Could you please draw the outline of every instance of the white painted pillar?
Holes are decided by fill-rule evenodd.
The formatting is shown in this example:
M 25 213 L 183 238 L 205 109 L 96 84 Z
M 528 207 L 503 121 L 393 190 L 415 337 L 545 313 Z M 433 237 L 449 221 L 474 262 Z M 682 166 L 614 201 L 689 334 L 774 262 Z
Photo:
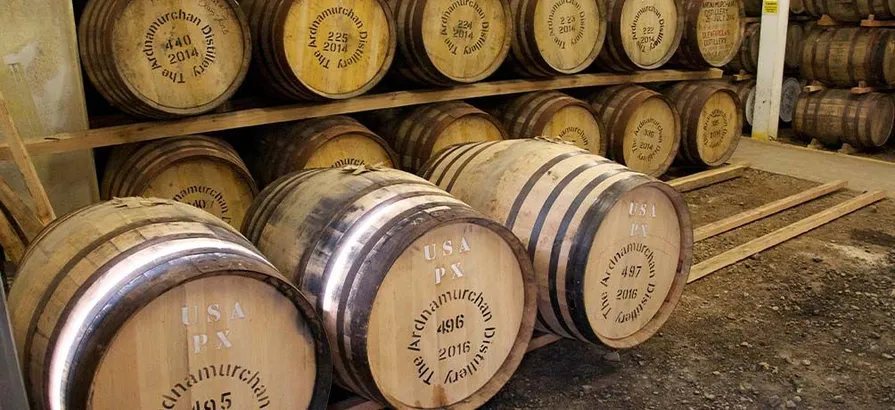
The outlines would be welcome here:
M 790 0 L 764 0 L 762 10 L 758 66 L 752 129 L 752 137 L 761 140 L 776 140 L 779 122 L 779 114 L 784 67 L 784 60 Z

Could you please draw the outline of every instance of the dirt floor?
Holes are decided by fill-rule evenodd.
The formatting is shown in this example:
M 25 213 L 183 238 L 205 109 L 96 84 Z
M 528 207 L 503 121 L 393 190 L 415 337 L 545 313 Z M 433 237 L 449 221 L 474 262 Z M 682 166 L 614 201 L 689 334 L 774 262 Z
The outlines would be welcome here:
M 802 408 L 807 409 L 895 409 L 895 204 L 892 199 L 867 207 L 687 286 L 679 306 L 662 331 L 639 347 L 614 353 L 605 348 L 566 339 L 528 354 L 513 379 L 485 407 L 491 409 L 744 409 Z M 750 169 L 744 177 L 685 194 L 696 227 L 804 190 L 818 184 Z M 703 260 L 856 195 L 845 190 L 696 244 L 696 262 Z

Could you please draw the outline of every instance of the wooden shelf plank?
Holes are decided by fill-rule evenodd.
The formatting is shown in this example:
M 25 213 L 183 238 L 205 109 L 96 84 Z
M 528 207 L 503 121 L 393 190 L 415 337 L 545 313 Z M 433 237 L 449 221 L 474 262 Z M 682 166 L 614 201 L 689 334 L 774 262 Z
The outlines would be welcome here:
M 486 82 L 457 86 L 451 88 L 402 91 L 367 95 L 345 100 L 314 104 L 300 104 L 285 106 L 251 109 L 193 117 L 171 121 L 147 122 L 94 129 L 82 132 L 62 133 L 48 136 L 42 140 L 27 143 L 28 152 L 35 156 L 150 140 L 189 134 L 197 134 L 311 118 L 447 101 L 529 92 L 542 90 L 605 86 L 629 82 L 639 83 L 712 79 L 721 78 L 723 72 L 717 68 L 699 71 L 663 70 L 640 71 L 632 73 L 588 73 L 544 79 L 520 79 Z M 5 160 L 11 158 L 8 146 L 4 143 L 0 148 L 0 159 Z
M 701 172 L 672 180 L 666 183 L 680 192 L 687 192 L 710 185 L 732 179 L 741 176 L 749 167 L 749 163 L 739 163 Z
M 753 255 L 782 243 L 866 206 L 883 199 L 885 195 L 885 191 L 875 191 L 863 194 L 818 213 L 803 219 L 780 229 L 741 245 L 693 266 L 688 278 L 688 284 Z

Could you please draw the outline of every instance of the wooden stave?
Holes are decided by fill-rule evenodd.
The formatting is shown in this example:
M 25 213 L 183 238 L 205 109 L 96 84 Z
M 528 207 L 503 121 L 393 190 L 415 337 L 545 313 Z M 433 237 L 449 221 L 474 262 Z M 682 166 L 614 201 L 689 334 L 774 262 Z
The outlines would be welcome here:
M 848 90 L 827 89 L 814 93 L 802 93 L 795 106 L 793 117 L 793 128 L 797 135 L 807 139 L 813 138 L 828 146 L 835 146 L 841 143 L 848 143 L 858 149 L 876 148 L 884 145 L 893 132 L 895 117 L 895 103 L 886 94 L 874 93 L 854 95 Z M 873 121 L 860 121 L 861 117 L 866 118 L 889 118 L 878 123 L 883 127 L 878 135 L 872 129 Z M 838 121 L 823 121 L 820 113 L 823 108 L 836 110 L 826 116 L 834 118 Z M 834 123 L 838 127 L 831 127 Z
M 140 117 L 163 120 L 174 119 L 206 113 L 223 104 L 233 96 L 247 75 L 252 53 L 252 47 L 248 23 L 236 0 L 221 0 L 233 11 L 242 32 L 243 59 L 240 64 L 240 68 L 233 80 L 224 91 L 213 100 L 201 106 L 189 108 L 175 108 L 162 105 L 142 96 L 131 84 L 126 81 L 120 69 L 113 60 L 102 56 L 114 55 L 112 45 L 113 38 L 111 32 L 118 18 L 129 2 L 125 0 L 91 0 L 83 12 L 81 21 L 78 26 L 79 48 L 81 58 L 88 77 L 102 96 L 114 106 L 123 112 Z M 98 4 L 92 8 L 93 3 Z
M 743 71 L 754 74 L 757 72 L 758 62 L 758 49 L 760 41 L 760 23 L 750 23 L 745 26 L 743 39 L 739 50 L 726 66 L 727 71 L 736 72 Z
M 623 135 L 629 119 L 640 105 L 649 99 L 654 98 L 662 100 L 671 110 L 675 118 L 673 147 L 667 159 L 661 164 L 659 168 L 647 175 L 657 177 L 665 173 L 672 164 L 680 149 L 681 141 L 681 128 L 680 115 L 675 104 L 661 94 L 638 85 L 632 84 L 621 84 L 604 89 L 591 96 L 588 100 L 599 114 L 607 130 L 610 142 L 607 152 L 609 158 L 620 163 L 624 164 L 624 138 L 616 138 L 615 135 Z M 615 107 L 616 103 L 621 104 Z
M 714 64 L 707 61 L 700 51 L 698 43 L 699 34 L 697 24 L 694 23 L 698 18 L 703 1 L 699 0 L 684 0 L 683 3 L 685 29 L 678 49 L 671 61 L 676 64 L 681 65 L 687 68 L 700 69 L 715 67 L 723 67 L 735 58 L 745 38 L 745 27 L 746 27 L 744 6 L 742 2 L 735 1 L 739 8 L 740 23 L 739 24 L 739 31 L 734 41 L 734 45 L 729 55 L 724 58 L 723 62 Z
M 895 85 L 895 68 L 892 68 L 892 61 L 895 57 L 895 34 L 890 30 L 869 29 L 850 27 L 834 27 L 821 30 L 811 30 L 805 40 L 801 58 L 800 72 L 803 78 L 819 81 L 834 86 L 845 87 L 856 86 L 861 80 L 869 86 L 880 86 Z M 848 43 L 846 53 L 848 58 L 844 65 L 844 72 L 831 72 L 831 67 L 835 65 L 829 57 L 835 43 L 839 49 Z
M 525 251 L 514 235 L 504 227 L 484 217 L 464 203 L 424 180 L 398 170 L 384 170 L 358 174 L 370 176 L 370 180 L 361 182 L 357 177 L 347 183 L 339 183 L 339 174 L 347 175 L 349 170 L 329 169 L 311 169 L 291 173 L 280 178 L 262 191 L 246 218 L 242 230 L 249 239 L 263 250 L 280 232 L 279 225 L 304 226 L 295 238 L 299 254 L 289 255 L 274 248 L 266 252 L 275 266 L 282 266 L 288 277 L 315 305 L 319 311 L 324 311 L 319 298 L 326 286 L 326 255 L 320 257 L 319 248 L 333 246 L 334 237 L 326 237 L 334 229 L 327 226 L 338 220 L 344 209 L 357 210 L 357 202 L 365 195 L 384 188 L 407 186 L 407 191 L 394 198 L 403 199 L 418 197 L 424 200 L 400 215 L 404 229 L 412 229 L 412 234 L 391 245 L 397 252 L 380 252 L 381 238 L 376 246 L 360 256 L 365 261 L 375 261 L 366 275 L 357 275 L 355 281 L 347 291 L 340 286 L 340 292 L 350 292 L 364 299 L 351 302 L 355 306 L 372 306 L 376 293 L 364 294 L 356 289 L 378 288 L 387 271 L 403 250 L 426 232 L 449 223 L 464 222 L 484 226 L 494 231 L 507 241 L 519 262 L 524 279 L 525 310 L 532 313 L 524 316 L 514 346 L 496 374 L 476 392 L 459 402 L 441 407 L 447 409 L 474 409 L 489 400 L 507 381 L 521 361 L 534 327 L 536 293 L 533 281 L 534 273 Z M 367 323 L 370 311 L 361 311 L 362 318 L 344 322 L 338 329 L 339 337 L 330 336 L 336 383 L 369 399 L 401 408 L 423 409 L 392 401 L 379 390 L 368 366 L 365 337 L 353 337 L 350 331 L 355 320 Z M 313 183 L 328 187 L 325 193 L 329 198 L 307 209 L 309 215 L 322 212 L 327 215 L 289 220 L 289 210 L 281 205 L 299 193 L 308 194 L 303 188 Z M 338 310 L 344 310 L 347 304 L 344 296 Z M 377 206 L 391 202 L 379 200 Z M 372 258 L 378 252 L 385 257 Z M 278 218 L 280 223 L 270 223 Z M 362 332 L 367 326 L 359 326 Z M 270 227 L 274 232 L 265 232 Z
M 797 22 L 788 24 L 787 29 L 786 46 L 784 56 L 784 69 L 797 70 L 801 64 L 802 50 L 806 34 L 802 25 Z
M 677 18 L 678 18 L 676 30 L 673 34 L 673 44 L 666 56 L 655 64 L 649 65 L 642 65 L 635 62 L 627 56 L 618 33 L 622 32 L 621 21 L 621 12 L 626 0 L 610 0 L 606 3 L 607 27 L 607 33 L 605 43 L 597 59 L 600 65 L 611 71 L 622 72 L 655 69 L 660 67 L 672 59 L 680 44 L 684 31 L 685 22 L 683 17 L 685 13 L 681 1 L 675 0 Z
M 735 92 L 722 86 L 710 83 L 686 82 L 681 82 L 662 92 L 676 105 L 680 114 L 682 134 L 681 145 L 676 160 L 686 164 L 704 167 L 712 167 L 721 165 L 728 161 L 735 151 L 738 145 L 739 137 L 735 137 L 721 158 L 715 161 L 707 161 L 699 155 L 697 136 L 697 130 L 700 125 L 698 121 L 702 110 L 691 109 L 697 107 L 703 107 L 711 96 L 715 93 L 727 93 L 736 103 L 736 116 L 737 120 L 732 129 L 742 130 L 744 121 L 743 109 L 738 96 Z
M 308 300 L 293 286 L 234 228 L 209 214 L 187 205 L 163 199 L 128 197 L 102 202 L 69 213 L 53 221 L 35 238 L 22 261 L 19 278 L 9 295 L 11 301 L 17 301 L 11 312 L 18 338 L 20 361 L 33 408 L 50 408 L 47 392 L 50 377 L 47 363 L 60 330 L 85 288 L 100 280 L 116 262 L 151 245 L 179 239 L 207 239 L 232 245 L 234 249 L 221 248 L 215 251 L 197 247 L 188 252 L 172 253 L 135 269 L 148 269 L 129 283 L 118 284 L 106 293 L 105 307 L 90 319 L 89 325 L 84 327 L 78 340 L 79 354 L 66 364 L 66 370 L 72 373 L 63 384 L 64 394 L 63 406 L 67 408 L 85 408 L 90 396 L 97 394 L 92 388 L 94 376 L 102 358 L 117 332 L 128 319 L 158 296 L 190 281 L 222 275 L 240 276 L 261 281 L 273 287 L 292 302 L 311 331 L 315 341 L 316 380 L 309 408 L 322 409 L 326 407 L 331 386 L 332 370 L 328 345 L 322 323 Z M 80 259 L 89 257 L 114 240 L 121 242 L 113 245 L 118 254 L 98 256 L 107 263 L 91 262 L 93 269 L 85 282 L 75 284 L 75 289 L 60 289 L 62 279 L 74 280 L 68 275 Z M 127 243 L 120 241 L 142 228 L 177 223 L 178 228 L 154 238 L 145 238 L 141 235 Z M 82 247 L 42 249 L 44 241 L 75 240 Z M 33 340 L 40 327 L 50 327 L 49 342 L 42 348 Z M 71 297 L 60 301 L 67 305 L 57 312 L 47 312 L 50 298 Z M 29 270 L 29 258 L 67 261 L 66 265 L 35 262 L 39 267 Z M 120 224 L 113 229 L 100 228 L 101 223 L 111 221 Z M 59 268 L 52 271 L 56 276 L 45 275 L 47 266 Z M 68 224 L 78 235 L 62 232 Z M 23 315 L 32 318 L 24 322 L 20 319 Z M 44 320 L 46 314 L 57 315 Z M 79 252 L 67 254 L 66 250 Z
M 571 106 L 583 108 L 592 114 L 594 120 L 598 127 L 600 136 L 598 151 L 593 153 L 599 155 L 605 155 L 609 145 L 609 138 L 602 119 L 590 104 L 558 91 L 541 91 L 521 95 L 494 109 L 492 113 L 501 121 L 508 130 L 508 134 L 510 139 L 525 138 L 531 138 L 542 136 L 553 138 L 558 136 L 552 135 L 544 135 L 544 130 L 553 117 L 561 109 Z
M 639 186 L 654 186 L 666 193 L 674 204 L 681 226 L 681 255 L 679 259 L 674 282 L 660 310 L 639 332 L 620 340 L 605 339 L 597 335 L 581 315 L 575 315 L 568 311 L 569 306 L 577 307 L 580 314 L 584 304 L 581 291 L 568 291 L 564 294 L 557 294 L 553 283 L 555 279 L 548 277 L 550 292 L 539 291 L 537 329 L 595 344 L 602 344 L 615 348 L 629 348 L 645 341 L 657 331 L 668 318 L 683 290 L 692 260 L 692 246 L 693 240 L 688 209 L 685 202 L 676 191 L 658 181 L 597 156 L 589 155 L 582 149 L 566 145 L 533 140 L 509 140 L 500 142 L 462 144 L 446 148 L 428 162 L 420 172 L 421 176 L 453 193 L 457 182 L 463 183 L 463 178 L 458 178 L 466 169 L 472 174 L 481 174 L 483 164 L 470 166 L 478 155 L 492 154 L 491 159 L 479 161 L 489 168 L 502 167 L 523 162 L 511 156 L 500 160 L 501 151 L 520 149 L 509 144 L 538 144 L 537 152 L 551 151 L 552 158 L 533 174 L 539 178 L 546 174 L 556 164 L 574 157 L 591 157 L 594 164 L 611 168 L 610 172 L 634 175 L 633 184 L 623 184 L 625 189 L 633 189 Z M 524 243 L 528 243 L 529 254 L 534 261 L 540 254 L 536 244 L 530 237 L 531 232 L 522 231 L 514 227 L 516 218 L 524 218 L 525 213 L 515 207 L 507 212 L 492 209 L 489 205 L 499 203 L 497 181 L 489 181 L 496 183 L 480 196 L 461 196 L 479 210 L 484 210 L 488 216 L 507 225 Z M 593 239 L 600 223 L 586 227 L 583 235 L 575 234 L 575 238 L 583 237 Z M 559 325 L 551 325 L 544 316 L 545 306 L 552 306 L 554 319 Z M 572 274 L 566 273 L 566 280 L 572 283 L 573 278 L 580 278 L 584 273 L 577 269 Z M 601 205 L 590 209 L 609 209 L 610 205 Z M 583 263 L 570 263 L 565 267 L 572 266 L 582 267 Z M 473 178 L 473 183 L 483 183 L 480 179 Z M 564 316 L 570 316 L 573 328 Z M 536 268 L 536 275 L 545 275 Z M 588 239 L 584 239 L 580 241 L 589 244 Z M 526 188 L 532 182 L 529 178 Z M 566 311 L 556 311 L 564 307 Z M 516 177 L 515 173 L 507 178 Z

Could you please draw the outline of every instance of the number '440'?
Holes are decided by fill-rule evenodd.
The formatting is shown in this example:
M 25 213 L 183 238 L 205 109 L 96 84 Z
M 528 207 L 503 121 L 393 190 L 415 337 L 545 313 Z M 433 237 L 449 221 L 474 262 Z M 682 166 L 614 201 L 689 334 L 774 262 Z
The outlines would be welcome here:
M 221 394 L 220 400 L 210 399 L 202 401 L 198 400 L 194 402 L 191 410 L 227 410 L 232 408 L 231 392 L 226 392 Z

